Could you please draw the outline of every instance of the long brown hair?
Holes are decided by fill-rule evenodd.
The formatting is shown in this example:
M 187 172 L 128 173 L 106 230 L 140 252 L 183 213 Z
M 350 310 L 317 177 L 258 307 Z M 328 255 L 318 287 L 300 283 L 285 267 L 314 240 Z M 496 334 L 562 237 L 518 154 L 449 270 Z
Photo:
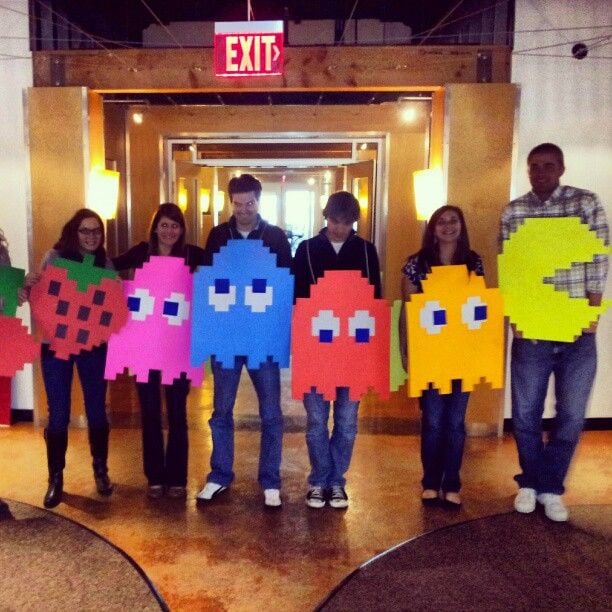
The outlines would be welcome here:
M 97 220 L 100 226 L 101 232 L 101 238 L 100 245 L 93 254 L 95 258 L 94 262 L 96 266 L 105 267 L 107 258 L 105 247 L 105 229 L 103 221 L 99 215 L 94 211 L 86 208 L 82 208 L 76 212 L 70 220 L 63 226 L 60 237 L 53 247 L 61 257 L 78 261 L 82 261 L 83 257 L 80 247 L 78 231 L 82 221 L 89 218 L 93 218 Z
M 470 243 L 467 228 L 462 210 L 458 207 L 453 205 L 444 205 L 436 210 L 432 215 L 425 229 L 420 254 L 425 260 L 428 266 L 441 265 L 439 246 L 435 236 L 435 229 L 439 219 L 446 212 L 450 211 L 456 213 L 461 223 L 461 229 L 457 244 L 452 260 L 451 264 L 466 264 L 469 270 L 474 270 L 476 265 L 476 260 L 470 248 Z
M 160 205 L 152 217 L 149 229 L 149 246 L 151 254 L 155 255 L 159 255 L 159 241 L 156 229 L 161 217 L 166 217 L 179 224 L 182 229 L 181 235 L 177 241 L 173 246 L 171 252 L 171 256 L 183 256 L 185 248 L 185 240 L 186 226 L 184 216 L 180 208 L 174 203 L 168 202 Z

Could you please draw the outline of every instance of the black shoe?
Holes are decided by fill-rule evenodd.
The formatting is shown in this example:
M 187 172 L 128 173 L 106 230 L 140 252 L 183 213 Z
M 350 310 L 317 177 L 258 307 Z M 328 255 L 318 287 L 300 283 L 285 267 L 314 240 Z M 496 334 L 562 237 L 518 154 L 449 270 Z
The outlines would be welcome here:
M 432 489 L 425 489 L 421 496 L 421 501 L 424 506 L 429 507 L 433 507 L 438 506 L 440 502 L 438 492 Z M 431 495 L 430 491 L 436 494 L 435 495 Z M 428 495 L 426 497 L 425 494 L 427 491 Z
M 93 459 L 93 471 L 97 492 L 102 496 L 110 496 L 114 490 L 114 486 L 108 476 L 107 460 L 108 454 L 109 428 L 108 425 L 96 428 L 89 428 L 88 433 L 91 454 Z
M 106 472 L 98 474 L 94 473 L 94 477 L 97 491 L 99 495 L 104 496 L 110 496 L 114 489 L 114 485 L 110 480 Z
M 63 472 L 58 472 L 50 475 L 49 480 L 49 485 L 43 501 L 44 508 L 52 508 L 57 506 L 62 501 L 63 487 Z
M 331 487 L 329 491 L 328 500 L 329 505 L 333 508 L 340 509 L 344 509 L 348 507 L 348 497 L 344 488 L 344 487 L 337 485 Z
M 9 507 L 7 503 L 4 500 L 0 499 L 0 514 L 3 514 L 9 512 Z
M 442 502 L 443 507 L 450 510 L 458 510 L 462 507 L 462 503 L 460 497 L 456 500 L 452 500 L 448 498 L 448 495 L 453 493 L 451 491 L 447 493 L 443 493 Z M 458 493 L 454 493 L 454 494 L 458 496 Z
M 308 489 L 306 500 L 306 505 L 312 508 L 318 509 L 323 508 L 326 504 L 326 498 L 324 488 L 320 486 L 313 486 Z

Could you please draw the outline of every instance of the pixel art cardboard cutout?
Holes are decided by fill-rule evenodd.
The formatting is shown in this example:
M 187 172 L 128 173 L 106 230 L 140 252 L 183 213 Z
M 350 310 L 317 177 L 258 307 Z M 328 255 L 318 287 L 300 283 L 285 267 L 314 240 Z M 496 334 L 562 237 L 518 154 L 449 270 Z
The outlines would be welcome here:
M 33 316 L 57 358 L 65 359 L 106 342 L 112 333 L 118 331 L 127 320 L 127 308 L 120 283 L 114 271 L 94 266 L 94 255 L 85 255 L 82 263 L 58 258 L 43 271 L 40 281 L 31 288 L 30 303 Z
M 40 354 L 40 344 L 33 339 L 29 332 L 28 328 L 23 324 L 19 318 L 11 317 L 0 315 L 0 377 L 11 377 L 27 363 L 33 362 Z
M 553 284 L 543 280 L 553 278 L 556 272 L 570 267 L 572 263 L 591 262 L 595 254 L 608 254 L 611 250 L 577 217 L 560 217 L 556 218 L 527 218 L 503 245 L 503 252 L 498 257 L 499 283 L 504 297 L 506 314 L 526 339 L 572 342 L 610 306 L 610 300 L 598 307 L 590 306 L 586 298 L 570 298 L 567 292 L 556 290 Z
M 400 348 L 399 323 L 399 319 L 401 314 L 401 309 L 402 303 L 400 299 L 393 302 L 391 323 L 390 330 L 391 335 L 390 354 L 390 391 L 397 391 L 402 384 L 406 381 L 407 373 L 402 364 Z
M 247 357 L 247 368 L 257 368 L 270 357 L 281 367 L 289 367 L 289 357 L 294 281 L 289 269 L 277 267 L 277 256 L 259 240 L 239 240 L 231 240 L 214 255 L 212 266 L 201 266 L 194 275 L 194 312 L 192 326 L 191 363 L 200 365 L 211 355 L 226 368 L 233 368 L 235 356 Z
M 431 384 L 444 395 L 452 391 L 452 379 L 462 379 L 462 391 L 470 391 L 482 380 L 489 382 L 492 388 L 501 388 L 503 384 L 504 328 L 503 300 L 499 289 L 486 288 L 484 278 L 470 273 L 465 265 L 433 266 L 431 272 L 423 282 L 423 293 L 413 295 L 410 302 L 406 303 L 408 339 L 408 395 L 416 398 Z
M 15 317 L 18 304 L 18 290 L 23 284 L 25 276 L 25 271 L 21 269 L 4 266 L 0 266 L 0 313 L 11 317 Z
M 196 385 L 200 385 L 203 379 L 203 369 L 190 366 L 189 348 L 192 307 L 192 275 L 181 257 L 152 256 L 144 266 L 136 271 L 134 280 L 125 282 L 123 287 L 129 310 L 129 317 L 125 326 L 109 339 L 105 378 L 113 380 L 127 368 L 131 374 L 135 375 L 138 382 L 147 382 L 150 370 L 160 370 L 162 384 L 171 384 L 183 374 Z
M 294 310 L 292 324 L 292 395 L 294 399 L 303 399 L 304 394 L 314 390 L 330 402 L 336 399 L 336 387 L 348 387 L 350 400 L 357 400 L 371 389 L 385 399 L 389 397 L 390 382 L 389 365 L 391 309 L 385 300 L 374 298 L 374 287 L 362 276 L 360 271 L 328 271 L 310 288 L 310 298 L 298 298 Z

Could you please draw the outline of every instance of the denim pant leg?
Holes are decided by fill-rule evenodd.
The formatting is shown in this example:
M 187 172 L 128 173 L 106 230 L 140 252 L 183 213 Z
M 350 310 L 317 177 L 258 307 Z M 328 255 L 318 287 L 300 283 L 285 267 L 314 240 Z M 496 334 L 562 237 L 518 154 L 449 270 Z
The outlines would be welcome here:
M 165 483 L 164 444 L 161 417 L 161 376 L 159 371 L 150 371 L 148 383 L 137 383 L 137 389 L 140 402 L 142 431 L 143 466 L 149 485 L 161 485 Z
M 108 421 L 106 411 L 106 398 L 107 382 L 104 378 L 104 374 L 107 350 L 107 345 L 103 344 L 88 351 L 83 351 L 74 358 L 83 393 L 88 425 L 90 429 L 102 429 L 108 427 Z
M 441 488 L 444 469 L 445 419 L 445 403 L 443 397 L 436 388 L 423 391 L 419 401 L 422 415 L 421 426 L 421 459 L 423 468 L 422 489 L 432 489 L 437 491 Z
M 534 344 L 531 340 L 514 338 L 511 353 L 511 384 L 513 429 L 519 456 L 519 461 L 522 472 L 514 477 L 520 487 L 532 488 L 537 490 L 544 447 L 542 436 L 542 418 L 548 383 L 554 364 L 553 348 L 555 343 L 548 341 L 538 341 Z
M 168 422 L 168 434 L 166 450 L 166 483 L 170 486 L 186 486 L 187 482 L 188 460 L 188 435 L 186 409 L 186 402 L 190 387 L 189 380 L 182 378 L 179 380 L 175 380 L 172 385 L 164 385 Z
M 463 456 L 466 435 L 465 424 L 465 417 L 470 393 L 461 392 L 461 381 L 455 380 L 452 383 L 452 393 L 442 396 L 444 401 L 446 414 L 445 423 L 445 433 L 443 474 L 441 488 L 444 492 L 459 492 L 461 488 L 460 470 Z
M 595 338 L 595 334 L 583 334 L 579 339 L 572 343 L 558 345 L 555 355 L 555 379 L 556 415 L 548 441 L 544 448 L 539 476 L 538 491 L 559 494 L 564 494 L 564 480 L 583 428 L 587 404 L 596 372 L 597 360 Z
M 330 452 L 332 460 L 332 469 L 328 479 L 327 486 L 345 486 L 346 482 L 345 475 L 349 467 L 352 456 L 354 444 L 357 432 L 357 419 L 359 402 L 349 400 L 349 389 L 345 387 L 338 387 L 333 408 L 333 419 L 334 423 L 330 443 Z
M 49 413 L 48 425 L 47 429 L 51 433 L 62 433 L 67 431 L 70 419 L 71 394 L 73 371 L 73 358 L 66 360 L 57 358 L 47 343 L 41 345 L 41 366 L 47 398 Z
M 206 481 L 228 486 L 234 478 L 233 468 L 234 452 L 234 427 L 233 410 L 236 398 L 242 367 L 245 363 L 245 359 L 237 356 L 233 368 L 224 368 L 212 357 L 211 363 L 214 380 L 213 413 L 209 421 L 212 438 L 211 469 Z
M 303 401 L 307 416 L 306 440 L 311 467 L 311 471 L 308 480 L 309 486 L 317 486 L 326 487 L 332 471 L 332 459 L 331 455 L 328 425 L 330 406 L 330 402 L 325 400 L 321 394 L 316 393 L 313 386 L 311 393 L 305 393 Z
M 281 484 L 280 473 L 280 468 L 282 452 L 283 418 L 280 403 L 280 373 L 278 365 L 269 359 L 257 369 L 249 369 L 248 371 L 258 397 L 261 426 L 260 455 L 259 460 L 258 481 L 263 489 L 279 489 Z

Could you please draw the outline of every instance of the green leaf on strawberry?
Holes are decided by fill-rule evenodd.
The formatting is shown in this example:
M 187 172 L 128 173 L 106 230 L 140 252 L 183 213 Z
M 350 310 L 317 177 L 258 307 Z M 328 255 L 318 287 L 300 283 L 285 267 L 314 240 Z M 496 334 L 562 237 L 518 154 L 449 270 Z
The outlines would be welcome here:
M 94 255 L 84 255 L 83 262 L 79 262 L 62 258 L 58 258 L 54 260 L 53 265 L 67 270 L 68 278 L 76 282 L 78 291 L 82 292 L 86 292 L 89 285 L 98 285 L 103 278 L 107 278 L 114 279 L 118 277 L 116 271 L 94 266 Z

